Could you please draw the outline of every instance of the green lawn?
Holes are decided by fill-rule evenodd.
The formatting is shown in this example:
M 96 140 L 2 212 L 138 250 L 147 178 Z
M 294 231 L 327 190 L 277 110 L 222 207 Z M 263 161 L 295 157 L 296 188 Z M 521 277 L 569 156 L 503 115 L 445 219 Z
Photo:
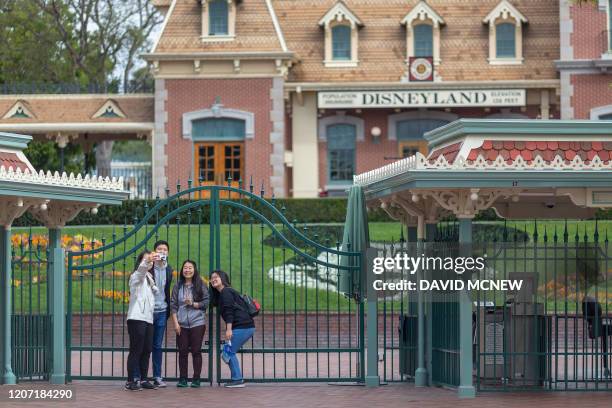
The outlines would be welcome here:
M 306 288 L 302 285 L 286 284 L 271 279 L 268 275 L 269 268 L 285 264 L 287 260 L 299 254 L 292 249 L 284 249 L 268 245 L 263 241 L 272 233 L 269 227 L 258 224 L 222 225 L 220 232 L 220 268 L 229 273 L 234 287 L 241 291 L 251 293 L 261 302 L 265 310 L 344 311 L 356 307 L 332 290 L 327 291 L 327 283 L 316 280 L 312 287 Z M 135 257 L 142 248 L 132 249 L 137 245 L 150 249 L 154 241 L 159 238 L 170 242 L 171 250 L 170 262 L 177 269 L 184 259 L 192 259 L 196 261 L 203 276 L 207 276 L 213 266 L 210 262 L 210 231 L 208 225 L 168 225 L 161 228 L 144 241 L 145 236 L 151 232 L 151 227 L 146 227 L 128 239 L 99 254 L 96 259 L 85 259 L 81 265 L 86 271 L 72 270 L 72 311 L 95 312 L 118 312 L 128 307 L 119 300 L 101 299 L 95 296 L 98 290 L 113 290 L 119 293 L 128 291 L 127 281 L 129 273 L 133 270 Z M 46 263 L 16 262 L 14 266 L 14 280 L 19 282 L 13 288 L 15 310 L 44 310 L 46 306 Z M 551 281 L 555 276 L 553 270 L 559 270 L 559 265 L 550 260 L 561 255 L 552 253 L 550 249 L 545 250 L 526 247 L 506 250 L 502 257 L 504 261 L 494 267 L 499 271 L 547 271 L 538 284 Z M 103 226 L 65 227 L 63 233 L 70 236 L 81 234 L 90 239 L 102 240 L 107 243 L 120 238 L 124 232 L 123 227 Z M 371 241 L 398 241 L 401 228 L 399 223 L 369 223 Z M 536 224 L 540 243 L 546 233 L 550 243 L 556 228 L 559 240 L 562 241 L 564 222 L 547 221 Z M 577 230 L 581 241 L 585 233 L 592 239 L 596 222 L 572 222 L 568 223 L 569 242 L 573 242 Z M 612 238 L 612 221 L 600 221 L 598 226 L 600 241 L 604 240 L 607 232 Z M 531 236 L 535 227 L 533 223 L 517 223 L 509 222 L 507 226 L 527 231 Z M 307 253 L 316 256 L 318 251 L 307 245 L 303 250 Z M 43 234 L 47 231 L 42 228 L 31 228 L 32 234 Z M 111 262 L 107 266 L 91 268 L 92 263 Z M 14 234 L 27 233 L 30 229 L 14 228 Z M 23 255 L 21 248 L 14 248 L 16 255 Z M 333 246 L 338 237 L 332 237 L 328 242 Z M 26 251 L 27 258 L 37 259 Z M 493 223 L 478 223 L 484 225 Z

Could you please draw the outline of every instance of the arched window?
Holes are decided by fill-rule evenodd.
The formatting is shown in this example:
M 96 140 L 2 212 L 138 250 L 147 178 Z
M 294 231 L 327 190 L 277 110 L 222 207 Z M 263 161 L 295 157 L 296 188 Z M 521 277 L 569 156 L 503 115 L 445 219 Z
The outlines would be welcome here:
M 214 0 L 209 3 L 209 35 L 213 36 L 218 35 L 228 35 L 228 21 L 229 13 L 228 4 L 227 0 Z
M 346 184 L 351 183 L 356 170 L 355 161 L 356 126 L 348 124 L 336 124 L 327 126 L 328 173 L 328 179 L 330 184 Z
M 332 56 L 333 60 L 351 60 L 351 28 L 347 25 L 337 25 L 332 28 Z
M 194 120 L 192 123 L 192 137 L 194 141 L 206 140 L 227 141 L 245 140 L 246 128 L 245 120 L 230 118 L 207 118 L 205 119 Z
M 433 26 L 428 24 L 421 24 L 414 26 L 414 56 L 419 57 L 429 57 L 433 56 Z
M 502 23 L 496 25 L 496 58 L 512 58 L 516 57 L 516 43 L 515 31 L 516 27 L 515 24 L 509 23 Z
M 397 140 L 423 140 L 425 133 L 445 125 L 449 123 L 449 121 L 440 119 L 410 119 L 397 122 Z
M 398 148 L 400 157 L 407 157 L 412 156 L 419 152 L 424 155 L 427 155 L 427 148 L 428 144 L 424 137 L 425 133 L 445 125 L 449 123 L 449 121 L 441 119 L 408 119 L 408 120 L 397 121 L 397 127 L 396 132 L 398 143 Z

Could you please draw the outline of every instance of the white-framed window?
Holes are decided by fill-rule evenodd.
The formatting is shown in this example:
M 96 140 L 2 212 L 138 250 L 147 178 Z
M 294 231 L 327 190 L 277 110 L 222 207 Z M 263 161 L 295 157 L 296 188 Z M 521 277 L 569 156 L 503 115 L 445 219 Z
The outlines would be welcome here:
M 318 24 L 323 27 L 325 32 L 324 39 L 324 60 L 323 62 L 326 67 L 335 67 L 340 68 L 357 66 L 359 62 L 358 57 L 358 31 L 363 25 L 360 19 L 352 12 L 348 8 L 342 1 L 338 1 L 323 17 Z
M 332 29 L 332 59 L 335 61 L 342 61 L 351 60 L 351 29 L 349 25 L 335 25 Z
M 414 56 L 419 57 L 429 57 L 433 56 L 433 26 L 429 24 L 418 24 L 413 28 L 414 32 Z
M 224 41 L 233 40 L 235 36 L 236 0 L 201 0 L 202 14 L 202 41 Z
M 515 30 L 516 28 L 515 24 L 509 23 L 501 23 L 496 25 L 496 58 L 516 58 L 516 45 Z
M 212 0 L 209 4 L 209 30 L 208 35 L 212 36 L 217 35 L 229 35 L 229 17 L 229 9 L 227 1 L 223 0 Z
M 510 3 L 506 0 L 503 0 L 484 18 L 483 23 L 489 25 L 489 63 L 495 65 L 514 65 L 523 63 L 523 25 L 527 23 L 527 18 Z
M 351 124 L 345 124 L 340 123 L 327 125 L 327 155 L 328 181 L 329 185 L 344 185 L 351 184 L 356 170 L 356 126 Z
M 422 0 L 402 19 L 401 24 L 406 25 L 406 40 L 407 50 L 406 52 L 407 60 L 411 57 L 433 57 L 434 66 L 441 64 L 440 49 L 440 29 L 445 23 L 441 16 L 429 5 Z

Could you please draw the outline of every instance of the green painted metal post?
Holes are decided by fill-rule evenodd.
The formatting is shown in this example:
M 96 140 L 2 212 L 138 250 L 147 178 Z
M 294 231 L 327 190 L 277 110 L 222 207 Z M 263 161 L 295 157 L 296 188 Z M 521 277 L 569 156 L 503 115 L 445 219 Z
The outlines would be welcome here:
M 460 398 L 471 398 L 475 397 L 475 389 L 473 385 L 473 374 L 472 376 L 473 362 L 472 333 L 472 302 L 467 291 L 462 291 L 459 295 L 459 317 L 460 339 L 459 343 L 460 363 L 460 383 L 458 393 Z M 472 232 L 472 218 L 459 218 L 459 238 L 460 250 L 463 256 L 471 256 Z
M 417 350 L 417 368 L 415 372 L 415 386 L 420 387 L 426 386 L 428 377 L 425 365 L 425 318 L 424 295 L 423 291 L 419 290 L 417 292 L 418 333 Z M 421 256 L 422 253 L 425 247 L 424 243 L 425 239 L 425 231 L 424 218 L 422 217 L 418 217 L 417 235 L 417 252 L 416 256 Z M 417 281 L 424 280 L 423 271 L 420 267 L 417 272 Z
M 367 248 L 362 272 L 366 274 L 367 289 L 366 287 L 367 301 L 367 367 L 367 371 L 365 381 L 367 387 L 377 387 L 381 384 L 378 370 L 378 326 L 377 293 L 373 286 L 374 276 L 372 269 L 374 259 L 378 254 L 378 250 L 374 248 Z
M 3 331 L 2 340 L 1 360 L 2 366 L 2 384 L 16 384 L 16 378 L 12 370 L 11 341 L 11 284 L 12 276 L 11 253 L 11 231 L 10 226 L 4 226 L 0 228 L 0 245 L 1 243 L 0 253 L 1 257 L 0 286 L 3 300 L 0 303 L 0 317 L 1 327 Z
M 432 306 L 433 296 L 430 290 L 426 295 L 425 310 L 425 327 L 426 325 L 425 334 L 425 356 L 427 372 L 428 373 L 427 384 L 432 386 L 432 352 L 433 314 Z M 433 245 L 437 230 L 437 224 L 433 223 L 426 223 L 426 239 L 429 246 Z
M 407 229 L 407 241 L 412 243 L 417 242 L 417 227 L 413 226 L 408 226 Z
M 66 331 L 65 326 L 66 321 L 65 304 L 65 256 L 63 248 L 61 246 L 61 228 L 49 228 L 50 271 L 50 278 L 47 284 L 51 287 L 49 302 L 52 324 L 52 369 L 50 380 L 51 384 L 65 384 L 66 380 L 66 352 L 65 335 Z

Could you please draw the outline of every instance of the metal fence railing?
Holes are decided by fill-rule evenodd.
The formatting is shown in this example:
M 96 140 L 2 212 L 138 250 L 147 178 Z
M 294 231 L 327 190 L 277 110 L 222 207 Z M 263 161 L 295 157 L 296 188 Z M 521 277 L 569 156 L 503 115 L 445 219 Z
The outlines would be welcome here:
M 122 177 L 124 184 L 124 188 L 131 192 L 130 199 L 149 199 L 153 198 L 152 185 L 152 166 L 151 162 L 111 162 L 111 177 L 119 178 Z M 95 170 L 93 174 L 98 174 Z
M 88 84 L 70 83 L 51 83 L 29 82 L 6 82 L 0 84 L 0 94 L 6 95 L 33 94 L 111 94 L 134 93 L 151 93 L 155 90 L 152 85 L 145 84 L 141 84 L 126 91 L 117 84 L 104 84 L 92 83 Z
M 484 269 L 471 275 L 470 282 L 523 280 L 524 287 L 517 291 L 479 288 L 469 291 L 472 300 L 473 380 L 478 391 L 507 391 L 530 390 L 562 391 L 579 390 L 612 390 L 612 248 L 609 244 L 612 228 L 610 221 L 531 221 L 524 222 L 474 222 L 473 231 L 474 242 L 468 246 L 473 256 L 487 255 Z M 378 297 L 380 377 L 384 382 L 413 380 L 416 367 L 418 330 L 415 292 L 381 292 Z M 430 348 L 426 350 L 425 362 L 432 384 L 459 386 L 459 332 L 458 299 L 453 299 L 453 293 L 427 292 L 425 296 L 425 337 Z M 428 256 L 454 257 L 466 249 L 458 246 L 457 223 L 439 223 L 434 241 L 423 244 L 423 252 Z M 395 258 L 398 253 L 406 252 L 410 256 L 417 252 L 417 244 L 400 241 L 374 244 L 379 248 L 379 256 Z M 411 279 L 407 270 L 397 269 L 380 275 L 384 282 Z M 427 270 L 425 279 L 458 279 L 454 272 L 447 276 L 436 270 Z

